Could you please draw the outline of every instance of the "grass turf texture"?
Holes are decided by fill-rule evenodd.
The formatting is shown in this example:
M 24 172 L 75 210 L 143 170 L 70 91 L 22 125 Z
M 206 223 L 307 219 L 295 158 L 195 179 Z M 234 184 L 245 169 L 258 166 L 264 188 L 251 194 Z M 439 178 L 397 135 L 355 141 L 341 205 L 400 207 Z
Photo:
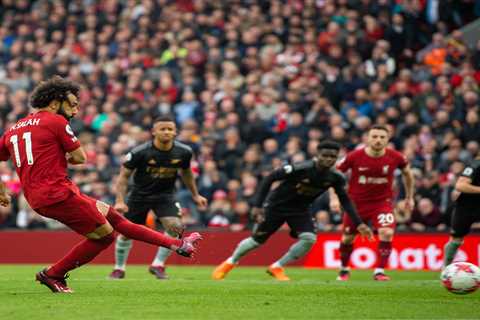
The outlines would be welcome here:
M 287 268 L 287 274 L 294 280 L 287 283 L 275 281 L 265 273 L 265 268 L 241 267 L 234 269 L 225 281 L 210 281 L 211 267 L 169 267 L 168 272 L 172 279 L 165 281 L 156 280 L 147 271 L 148 266 L 128 266 L 126 279 L 114 281 L 105 279 L 111 270 L 111 266 L 87 266 L 73 272 L 68 282 L 74 290 L 75 294 L 53 294 L 45 287 L 33 281 L 34 275 L 42 266 L 16 265 L 0 265 L 0 319 L 83 319 L 242 319 L 435 319 L 480 319 L 480 292 L 462 296 L 451 294 L 442 287 L 438 279 L 439 274 L 432 272 L 389 272 L 393 279 L 389 282 L 376 282 L 372 280 L 370 271 L 353 271 L 350 282 L 344 283 L 335 281 L 336 272 L 332 270 L 313 270 L 297 268 Z

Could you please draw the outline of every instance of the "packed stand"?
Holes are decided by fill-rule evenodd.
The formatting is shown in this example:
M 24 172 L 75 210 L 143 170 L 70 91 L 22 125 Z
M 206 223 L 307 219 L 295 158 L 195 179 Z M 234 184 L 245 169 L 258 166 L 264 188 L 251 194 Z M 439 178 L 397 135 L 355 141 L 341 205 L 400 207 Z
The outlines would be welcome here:
M 0 123 L 2 132 L 28 113 L 28 95 L 36 83 L 57 74 L 82 84 L 80 113 L 71 125 L 88 153 L 88 165 L 71 167 L 71 176 L 84 192 L 109 203 L 114 201 L 116 176 L 124 154 L 133 147 L 150 139 L 152 120 L 161 114 L 174 114 L 180 130 L 178 139 L 192 147 L 196 155 L 194 167 L 201 194 L 209 198 L 210 206 L 206 212 L 197 211 L 186 188 L 179 186 L 178 198 L 182 205 L 184 223 L 192 227 L 226 228 L 240 230 L 250 227 L 249 213 L 259 180 L 270 170 L 286 162 L 297 162 L 312 157 L 320 139 L 328 138 L 341 142 L 347 151 L 361 145 L 367 128 L 374 123 L 387 124 L 393 133 L 392 145 L 403 152 L 411 162 L 416 174 L 416 208 L 410 216 L 403 209 L 403 203 L 399 202 L 396 214 L 400 230 L 431 231 L 446 229 L 454 195 L 453 184 L 463 167 L 479 150 L 480 132 L 479 106 L 480 44 L 469 49 L 459 29 L 480 15 L 480 6 L 471 1 L 382 0 L 228 1 L 176 0 L 42 1 L 4 0 L 0 6 Z M 0 163 L 0 174 L 16 198 L 11 208 L 0 208 L 0 227 L 9 228 L 61 227 L 36 215 L 23 198 L 18 180 L 9 164 Z M 314 207 L 318 228 L 323 231 L 338 230 L 340 214 L 330 211 L 328 199 L 322 197 Z

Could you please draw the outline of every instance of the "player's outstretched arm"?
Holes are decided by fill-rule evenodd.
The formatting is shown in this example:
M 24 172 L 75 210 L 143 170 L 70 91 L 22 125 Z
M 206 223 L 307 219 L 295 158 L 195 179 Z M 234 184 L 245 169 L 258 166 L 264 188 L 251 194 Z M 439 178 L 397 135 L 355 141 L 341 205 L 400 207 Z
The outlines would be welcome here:
M 200 210 L 206 210 L 208 205 L 208 200 L 204 197 L 199 194 L 194 177 L 193 173 L 190 168 L 186 168 L 188 169 L 182 169 L 181 172 L 181 178 L 184 183 L 190 191 L 192 195 L 193 200 Z
M 126 192 L 127 194 L 128 181 L 133 172 L 134 171 L 129 169 L 124 166 L 122 166 L 120 170 L 119 176 L 117 180 L 116 187 L 116 199 L 115 203 L 114 208 L 121 213 L 125 213 L 128 211 L 128 207 L 125 202 Z

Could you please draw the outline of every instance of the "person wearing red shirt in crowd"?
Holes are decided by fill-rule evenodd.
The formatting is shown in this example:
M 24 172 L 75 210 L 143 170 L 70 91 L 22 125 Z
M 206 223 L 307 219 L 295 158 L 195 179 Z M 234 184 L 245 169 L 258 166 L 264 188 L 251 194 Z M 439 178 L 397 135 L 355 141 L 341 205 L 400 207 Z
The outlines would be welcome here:
M 375 125 L 369 129 L 367 139 L 367 146 L 353 151 L 347 154 L 336 168 L 343 172 L 351 171 L 348 186 L 348 192 L 357 209 L 362 220 L 369 221 L 378 232 L 379 240 L 377 255 L 377 266 L 374 271 L 374 280 L 383 281 L 391 280 L 383 271 L 386 265 L 392 249 L 392 240 L 394 235 L 395 223 L 392 185 L 394 178 L 394 173 L 397 168 L 401 170 L 406 194 L 406 210 L 412 211 L 414 204 L 413 192 L 414 188 L 414 178 L 406 157 L 393 149 L 387 147 L 389 140 L 389 132 L 385 126 Z M 341 268 L 337 280 L 345 281 L 349 279 L 350 273 L 349 266 L 349 260 L 353 250 L 353 243 L 356 233 L 354 225 L 348 215 L 343 216 L 343 231 L 340 248 Z M 334 207 L 338 207 L 338 203 L 332 203 Z M 334 196 L 331 201 L 336 201 Z
M 69 293 L 73 292 L 66 284 L 67 272 L 89 262 L 114 241 L 114 230 L 130 238 L 169 248 L 184 256 L 191 256 L 195 251 L 195 245 L 202 239 L 199 233 L 193 233 L 182 240 L 170 237 L 129 221 L 107 204 L 84 195 L 66 174 L 67 164 L 83 164 L 86 160 L 86 155 L 80 143 L 69 125 L 69 120 L 77 114 L 79 109 L 78 97 L 80 89 L 78 85 L 58 76 L 56 76 L 46 81 L 42 82 L 34 89 L 30 103 L 37 111 L 20 120 L 6 131 L 0 139 L 0 161 L 6 161 L 11 158 L 20 179 L 24 194 L 30 206 L 40 215 L 57 220 L 87 238 L 73 248 L 67 255 L 50 267 L 36 273 L 36 280 L 45 285 L 53 292 Z M 0 183 L 0 205 L 7 206 L 10 200 L 5 184 Z

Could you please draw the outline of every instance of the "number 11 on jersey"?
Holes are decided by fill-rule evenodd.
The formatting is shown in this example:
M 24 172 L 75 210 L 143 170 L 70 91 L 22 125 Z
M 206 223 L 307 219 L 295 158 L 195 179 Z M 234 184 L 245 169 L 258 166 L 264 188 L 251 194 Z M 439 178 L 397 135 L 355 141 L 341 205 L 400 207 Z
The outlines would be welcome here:
M 25 150 L 27 158 L 27 161 L 28 165 L 32 165 L 34 162 L 32 149 L 31 132 L 24 132 L 22 136 L 23 140 L 25 140 Z M 14 155 L 17 168 L 21 167 L 21 163 L 19 147 L 18 142 L 18 136 L 13 134 L 10 138 L 10 142 L 12 143 L 14 151 Z

